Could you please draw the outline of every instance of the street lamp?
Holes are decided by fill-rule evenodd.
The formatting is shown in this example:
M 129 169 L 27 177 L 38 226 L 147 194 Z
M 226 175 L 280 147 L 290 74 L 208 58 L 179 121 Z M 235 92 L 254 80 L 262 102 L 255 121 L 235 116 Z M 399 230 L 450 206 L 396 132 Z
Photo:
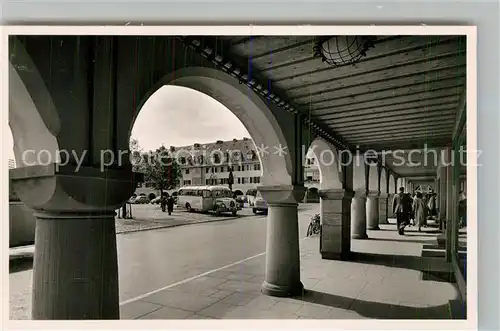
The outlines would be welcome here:
M 368 36 L 357 36 L 344 35 L 340 36 L 327 36 L 318 38 L 316 45 L 314 48 L 314 56 L 321 57 L 323 61 L 334 67 L 345 65 L 354 64 L 366 55 L 366 51 L 370 48 L 373 48 L 376 37 Z

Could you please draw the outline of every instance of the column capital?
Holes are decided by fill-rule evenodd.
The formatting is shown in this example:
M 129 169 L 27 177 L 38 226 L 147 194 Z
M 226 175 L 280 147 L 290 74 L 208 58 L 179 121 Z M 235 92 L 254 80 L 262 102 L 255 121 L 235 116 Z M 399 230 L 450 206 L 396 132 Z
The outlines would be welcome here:
M 354 196 L 354 191 L 350 190 L 342 189 L 320 189 L 319 191 L 319 195 L 322 199 L 329 200 L 350 199 Z
M 366 199 L 368 192 L 367 190 L 355 190 L 353 196 L 353 197 L 358 198 L 364 198 Z
M 76 217 L 88 218 L 98 214 L 102 216 L 119 208 L 134 193 L 137 181 L 143 174 L 133 174 L 130 169 L 106 169 L 102 171 L 98 168 L 72 165 L 62 165 L 53 163 L 48 165 L 38 165 L 18 168 L 10 170 L 13 187 L 21 200 L 29 207 L 40 213 L 40 218 L 65 218 L 70 214 Z
M 303 199 L 307 189 L 303 186 L 293 185 L 279 185 L 275 186 L 258 186 L 257 188 L 268 205 L 279 204 L 296 204 Z
M 366 196 L 367 194 L 367 197 L 375 198 L 380 196 L 380 192 L 378 191 L 367 191 Z

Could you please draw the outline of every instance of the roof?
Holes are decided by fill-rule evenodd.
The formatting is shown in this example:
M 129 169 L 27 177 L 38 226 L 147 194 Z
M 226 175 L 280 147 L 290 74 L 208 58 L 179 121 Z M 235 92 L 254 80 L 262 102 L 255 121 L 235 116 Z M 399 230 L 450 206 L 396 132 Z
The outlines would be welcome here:
M 221 189 L 228 190 L 230 189 L 226 186 L 216 185 L 210 186 L 211 185 L 207 185 L 203 186 L 184 186 L 178 189 L 179 192 L 181 189 L 200 190 L 210 190 Z

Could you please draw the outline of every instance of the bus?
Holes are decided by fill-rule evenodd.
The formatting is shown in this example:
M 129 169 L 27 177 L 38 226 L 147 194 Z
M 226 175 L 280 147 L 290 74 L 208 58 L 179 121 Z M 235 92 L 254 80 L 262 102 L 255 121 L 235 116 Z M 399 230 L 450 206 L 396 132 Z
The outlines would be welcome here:
M 184 186 L 179 189 L 177 197 L 178 197 L 177 206 L 185 209 L 190 212 L 196 211 L 201 212 L 213 212 L 218 216 L 224 213 L 230 213 L 234 216 L 236 216 L 239 209 L 232 192 L 228 187 L 222 186 Z

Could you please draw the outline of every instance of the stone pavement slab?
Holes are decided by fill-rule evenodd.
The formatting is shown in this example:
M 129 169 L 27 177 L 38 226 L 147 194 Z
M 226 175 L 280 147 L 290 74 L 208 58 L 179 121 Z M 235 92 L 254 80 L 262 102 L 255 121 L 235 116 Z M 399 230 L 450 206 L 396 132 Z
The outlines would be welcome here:
M 319 237 L 311 237 L 301 241 L 301 278 L 306 290 L 304 296 L 292 298 L 276 298 L 261 294 L 260 288 L 264 278 L 265 254 L 152 295 L 141 300 L 155 305 L 147 307 L 146 305 L 138 306 L 136 315 L 128 312 L 128 316 L 138 316 L 142 319 L 149 318 L 178 318 L 253 319 L 361 319 L 365 318 L 378 319 L 451 319 L 448 301 L 458 298 L 458 292 L 454 284 L 442 282 L 422 280 L 422 271 L 431 270 L 449 270 L 443 259 L 421 257 L 423 245 L 435 241 L 433 229 L 423 233 L 413 233 L 410 228 L 407 236 L 398 236 L 393 224 L 381 225 L 381 231 L 369 231 L 369 240 L 353 240 L 352 248 L 355 252 L 353 261 L 322 260 L 319 253 Z M 145 309 L 151 309 L 150 313 L 141 315 Z M 122 318 L 127 319 L 125 313 Z

